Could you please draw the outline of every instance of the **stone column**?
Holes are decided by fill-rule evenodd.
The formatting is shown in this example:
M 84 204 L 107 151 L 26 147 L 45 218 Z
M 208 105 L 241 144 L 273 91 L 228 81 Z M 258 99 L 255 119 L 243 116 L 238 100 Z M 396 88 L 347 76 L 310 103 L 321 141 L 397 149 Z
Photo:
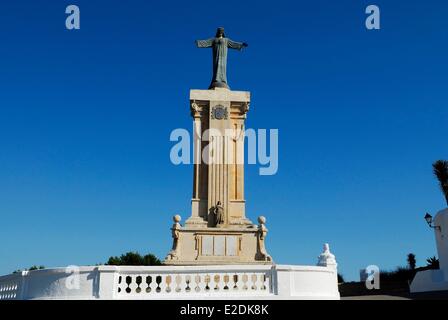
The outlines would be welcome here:
M 200 105 L 194 100 L 190 102 L 191 115 L 193 118 L 193 129 L 194 165 L 193 181 L 192 204 L 191 217 L 185 222 L 188 224 L 206 224 L 206 220 L 207 216 L 204 216 L 203 209 L 201 213 L 201 186 L 202 188 L 201 181 L 203 173 L 202 167 L 205 165 L 202 159 L 202 119 L 201 119 L 206 108 L 205 108 L 204 104 Z
M 244 124 L 250 101 L 250 93 L 219 88 L 212 90 L 190 90 L 191 111 L 194 121 L 194 155 L 195 159 L 193 184 L 192 213 L 191 217 L 186 221 L 186 225 L 196 224 L 206 226 L 209 214 L 219 201 L 223 207 L 225 219 L 225 225 L 247 225 L 252 223 L 245 216 L 244 183 Z M 204 154 L 210 163 L 197 163 L 201 161 L 205 161 Z

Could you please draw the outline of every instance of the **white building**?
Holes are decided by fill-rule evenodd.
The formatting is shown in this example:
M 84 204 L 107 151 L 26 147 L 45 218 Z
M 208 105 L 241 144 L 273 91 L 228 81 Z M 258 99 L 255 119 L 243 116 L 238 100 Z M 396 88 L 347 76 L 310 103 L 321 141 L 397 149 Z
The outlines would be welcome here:
M 435 235 L 438 254 L 439 259 L 440 269 L 434 270 L 427 270 L 418 272 L 415 276 L 411 284 L 410 289 L 411 293 L 418 293 L 438 291 L 448 291 L 448 209 L 446 209 L 438 212 L 433 221 L 433 224 Z

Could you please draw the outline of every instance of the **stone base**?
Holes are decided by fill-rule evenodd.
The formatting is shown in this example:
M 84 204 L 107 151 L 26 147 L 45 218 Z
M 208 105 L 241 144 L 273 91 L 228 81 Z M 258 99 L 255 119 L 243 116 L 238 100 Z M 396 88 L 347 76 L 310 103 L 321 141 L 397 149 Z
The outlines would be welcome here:
M 203 218 L 201 217 L 191 217 L 186 220 L 185 225 L 186 228 L 208 228 L 210 227 L 210 223 Z M 257 228 L 257 225 L 253 224 L 253 222 L 245 217 L 241 217 L 243 218 L 237 218 L 232 221 L 231 227 L 242 228 Z M 215 226 L 217 227 L 212 227 L 215 228 L 222 228 L 225 226 Z
M 209 90 L 218 89 L 226 89 L 230 90 L 230 88 L 227 83 L 215 81 L 211 82 L 211 83 L 209 87 Z
M 170 252 L 164 262 L 167 265 L 199 265 L 252 264 L 273 264 L 271 257 L 263 255 L 259 247 L 257 226 L 253 225 L 246 225 L 227 227 L 214 227 L 212 228 L 190 224 L 179 229 L 179 236 L 177 244 L 177 250 Z
M 189 227 L 204 227 L 204 228 L 208 226 L 208 222 L 201 217 L 191 217 L 186 220 L 185 225 Z

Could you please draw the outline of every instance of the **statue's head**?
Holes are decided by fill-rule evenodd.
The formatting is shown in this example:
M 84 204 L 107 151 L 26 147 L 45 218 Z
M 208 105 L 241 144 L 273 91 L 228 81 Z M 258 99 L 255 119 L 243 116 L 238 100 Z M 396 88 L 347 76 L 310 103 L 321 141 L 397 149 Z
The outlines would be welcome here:
M 221 37 L 225 37 L 224 30 L 224 28 L 222 27 L 218 27 L 220 28 L 217 28 L 216 36 L 217 38 Z

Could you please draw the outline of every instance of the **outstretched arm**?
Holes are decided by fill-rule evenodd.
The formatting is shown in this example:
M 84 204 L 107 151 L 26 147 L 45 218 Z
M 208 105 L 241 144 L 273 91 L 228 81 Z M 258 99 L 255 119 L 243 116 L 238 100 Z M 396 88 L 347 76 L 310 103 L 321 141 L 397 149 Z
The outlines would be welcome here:
M 211 39 L 203 40 L 196 40 L 195 43 L 196 41 L 196 46 L 199 48 L 205 48 L 212 47 L 213 43 L 213 38 L 209 38 Z
M 248 44 L 246 43 L 242 43 L 234 41 L 230 39 L 228 39 L 228 47 L 234 49 L 241 50 L 243 48 L 248 46 Z

